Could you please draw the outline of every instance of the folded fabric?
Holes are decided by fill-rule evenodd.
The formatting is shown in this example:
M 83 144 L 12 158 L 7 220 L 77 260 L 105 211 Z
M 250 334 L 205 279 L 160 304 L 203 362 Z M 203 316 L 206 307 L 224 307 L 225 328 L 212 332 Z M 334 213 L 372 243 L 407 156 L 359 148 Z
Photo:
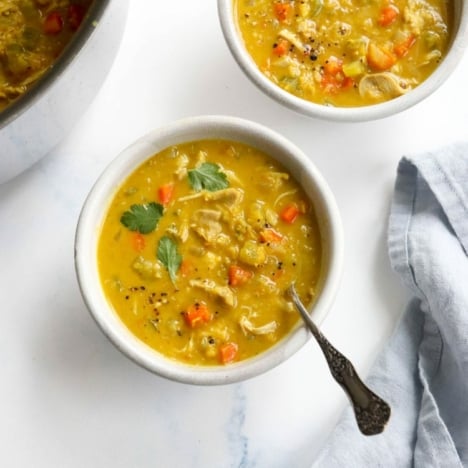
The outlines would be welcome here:
M 388 240 L 389 254 L 392 266 L 415 296 L 410 302 L 391 339 L 375 363 L 367 381 L 372 389 L 389 402 L 392 408 L 392 416 L 383 434 L 370 437 L 363 436 L 358 431 L 351 408 L 347 409 L 314 464 L 312 468 L 419 467 L 468 467 L 468 184 L 468 145 L 460 143 L 431 152 L 403 158 L 399 164 L 389 223 Z

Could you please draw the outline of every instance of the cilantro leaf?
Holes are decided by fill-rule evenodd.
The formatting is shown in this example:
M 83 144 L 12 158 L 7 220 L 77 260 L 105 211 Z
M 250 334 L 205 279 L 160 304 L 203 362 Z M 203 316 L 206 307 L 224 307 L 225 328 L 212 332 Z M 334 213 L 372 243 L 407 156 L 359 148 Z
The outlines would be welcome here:
M 182 257 L 178 251 L 176 243 L 172 239 L 167 236 L 163 236 L 160 240 L 158 245 L 157 254 L 158 259 L 167 269 L 172 282 L 174 283 L 176 278 L 177 271 L 178 271 L 182 261 Z
M 146 204 L 137 204 L 131 205 L 130 210 L 124 212 L 119 221 L 126 227 L 132 231 L 138 231 L 142 234 L 148 234 L 154 230 L 163 214 L 163 206 L 155 202 L 151 202 Z
M 221 172 L 219 164 L 205 162 L 196 168 L 188 171 L 188 176 L 191 187 L 197 192 L 203 189 L 210 191 L 217 191 L 228 187 L 229 185 L 226 174 Z

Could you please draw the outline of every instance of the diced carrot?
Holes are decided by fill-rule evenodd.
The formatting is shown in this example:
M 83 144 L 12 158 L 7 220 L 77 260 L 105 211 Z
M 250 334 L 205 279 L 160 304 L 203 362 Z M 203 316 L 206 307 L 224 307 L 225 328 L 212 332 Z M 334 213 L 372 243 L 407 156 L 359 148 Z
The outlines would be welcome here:
M 343 71 L 343 61 L 335 56 L 330 56 L 325 62 L 323 66 L 323 72 L 320 84 L 323 91 L 328 94 L 337 94 L 341 90 L 345 90 L 351 88 L 354 84 L 354 80 L 350 77 L 346 76 Z
M 335 76 L 327 74 L 323 74 L 320 84 L 324 92 L 328 94 L 336 94 L 342 90 L 346 90 L 352 88 L 355 83 L 354 79 L 352 77 L 344 76 L 341 72 Z M 303 212 L 301 209 L 298 211 Z
M 299 206 L 295 203 L 290 203 L 284 207 L 280 213 L 280 218 L 284 221 L 289 224 L 292 224 L 296 220 L 300 213 Z
M 228 281 L 229 285 L 234 286 L 239 286 L 246 283 L 253 277 L 253 273 L 250 271 L 242 268 L 237 265 L 230 265 L 228 273 Z
M 396 62 L 396 57 L 391 53 L 379 46 L 371 42 L 370 42 L 368 47 L 367 56 L 367 60 L 370 67 L 375 70 L 382 71 L 386 70 L 393 66 Z
M 261 242 L 268 243 L 279 243 L 285 237 L 280 233 L 272 228 L 265 228 L 259 233 Z
M 54 35 L 58 34 L 62 31 L 64 22 L 63 23 L 63 18 L 61 14 L 57 11 L 51 11 L 45 18 L 43 25 L 43 30 L 45 34 L 50 35 Z
M 75 31 L 79 28 L 86 13 L 86 8 L 82 5 L 76 4 L 72 4 L 68 6 L 67 15 L 67 20 L 71 30 Z
M 399 57 L 403 57 L 408 53 L 410 48 L 413 46 L 416 41 L 416 37 L 412 34 L 410 34 L 401 42 L 400 42 L 394 46 L 394 50 L 395 54 Z
M 219 351 L 219 355 L 221 363 L 226 364 L 231 362 L 234 361 L 237 356 L 238 352 L 238 346 L 236 343 L 232 342 L 227 342 L 220 346 Z
M 158 198 L 160 202 L 164 205 L 167 205 L 171 200 L 173 196 L 174 192 L 174 184 L 171 182 L 164 184 L 158 188 Z
M 273 53 L 279 57 L 283 56 L 288 52 L 289 46 L 289 42 L 285 39 L 281 38 L 274 44 L 273 49 Z
M 132 246 L 135 251 L 140 252 L 145 248 L 146 243 L 145 238 L 141 233 L 136 231 L 137 232 L 131 232 L 131 242 Z
M 378 24 L 385 27 L 391 25 L 397 18 L 399 14 L 399 10 L 398 9 L 395 5 L 391 4 L 389 4 L 381 9 L 380 12 L 379 16 L 377 20 Z
M 274 12 L 275 15 L 279 21 L 285 21 L 288 17 L 291 10 L 291 5 L 292 4 L 288 3 L 277 2 L 273 4 Z
M 197 303 L 190 305 L 184 315 L 187 323 L 190 327 L 194 328 L 205 323 L 209 322 L 211 319 L 211 315 L 208 308 L 207 304 L 203 302 L 197 302 Z
M 349 89 L 353 87 L 355 83 L 354 79 L 351 77 L 345 76 L 341 84 L 341 88 L 344 89 Z
M 328 94 L 337 94 L 340 88 L 340 84 L 337 79 L 336 76 L 329 74 L 323 74 L 320 83 L 320 85 L 323 91 Z
M 183 259 L 181 263 L 180 268 L 179 270 L 181 275 L 185 277 L 190 275 L 193 269 L 193 265 L 191 261 L 186 259 Z
M 335 76 L 336 75 L 340 72 L 342 71 L 343 61 L 340 59 L 334 56 L 330 56 L 325 62 L 324 67 L 323 65 L 324 71 L 325 73 L 331 75 Z

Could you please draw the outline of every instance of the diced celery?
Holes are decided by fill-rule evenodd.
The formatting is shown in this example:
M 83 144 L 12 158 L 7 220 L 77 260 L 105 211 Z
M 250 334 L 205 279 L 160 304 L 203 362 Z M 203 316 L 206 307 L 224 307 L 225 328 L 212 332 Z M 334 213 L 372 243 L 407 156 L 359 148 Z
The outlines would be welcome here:
M 298 6 L 298 10 L 300 17 L 304 18 L 309 17 L 314 17 L 318 15 L 321 11 L 323 7 L 323 0 L 301 0 Z
M 256 242 L 252 240 L 247 240 L 241 249 L 239 255 L 239 259 L 245 263 L 257 267 L 265 262 L 266 258 L 266 253 L 264 247 Z
M 313 0 L 309 3 L 311 3 L 311 16 L 314 17 L 320 14 L 321 11 L 323 7 L 323 0 Z
M 350 39 L 347 41 L 346 48 L 349 53 L 356 57 L 360 57 L 366 55 L 368 43 L 369 41 L 367 37 L 361 36 L 363 37 L 361 37 L 357 39 Z
M 442 56 L 442 54 L 440 50 L 435 49 L 425 55 L 424 59 L 423 64 L 426 64 L 430 62 L 440 60 Z
M 304 0 L 299 2 L 298 11 L 299 11 L 299 15 L 304 18 L 308 16 L 310 13 L 311 8 L 309 2 Z
M 366 69 L 366 68 L 362 60 L 360 59 L 343 65 L 342 69 L 344 74 L 349 77 L 354 77 L 365 73 Z
M 26 74 L 30 68 L 30 63 L 28 59 L 27 52 L 20 44 L 15 43 L 7 45 L 5 54 L 6 58 L 6 66 L 9 72 L 17 77 Z
M 423 35 L 423 38 L 426 45 L 429 49 L 432 49 L 439 48 L 441 40 L 441 38 L 439 34 L 433 31 L 425 31 Z
M 37 47 L 40 40 L 40 32 L 35 28 L 30 27 L 26 26 L 23 31 L 22 40 L 22 44 L 24 48 L 30 51 L 32 51 Z

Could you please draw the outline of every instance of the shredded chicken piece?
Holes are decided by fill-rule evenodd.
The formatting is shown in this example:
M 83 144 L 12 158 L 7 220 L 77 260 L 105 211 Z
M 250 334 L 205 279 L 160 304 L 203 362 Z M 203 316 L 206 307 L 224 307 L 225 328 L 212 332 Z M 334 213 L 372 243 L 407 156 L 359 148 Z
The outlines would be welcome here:
M 442 17 L 434 7 L 424 0 L 408 0 L 407 6 L 404 8 L 403 15 L 404 20 L 408 25 L 411 31 L 418 36 L 425 30 L 430 30 L 445 33 L 447 29 Z
M 227 188 L 212 192 L 205 192 L 204 199 L 207 201 L 212 201 L 221 203 L 226 205 L 230 207 L 237 205 L 242 202 L 244 191 L 238 188 Z
M 287 40 L 293 44 L 298 50 L 305 54 L 311 53 L 310 52 L 311 48 L 308 44 L 304 44 L 302 40 L 299 37 L 299 36 L 292 32 L 286 29 L 281 29 L 283 30 L 279 31 L 279 36 Z
M 223 172 L 225 173 L 230 184 L 234 184 L 239 186 L 243 186 L 244 185 L 240 178 L 238 177 L 234 171 L 227 169 L 223 168 Z
M 393 98 L 404 94 L 410 90 L 411 88 L 405 80 L 394 74 L 389 72 L 383 72 L 381 73 L 375 73 L 366 75 L 360 80 L 359 87 L 359 91 L 360 95 L 369 98 Z
M 286 197 L 294 195 L 297 191 L 298 190 L 289 190 L 291 191 L 284 192 L 279 195 L 275 200 L 273 205 L 274 205 L 275 208 L 278 205 L 279 201 Z
M 222 231 L 222 226 L 219 220 L 220 220 L 222 214 L 219 210 L 205 209 L 198 209 L 192 217 L 192 221 L 191 228 L 201 237 L 208 242 L 211 243 L 215 241 L 217 237 Z
M 258 185 L 267 189 L 273 191 L 279 190 L 284 181 L 288 180 L 290 176 L 286 173 L 268 170 L 259 174 L 257 179 L 258 181 Z
M 189 157 L 185 154 L 181 154 L 180 156 L 179 154 L 177 168 L 175 171 L 175 174 L 178 180 L 182 180 L 183 178 L 187 176 L 188 170 L 187 168 L 189 163 Z
M 265 324 L 261 326 L 254 326 L 250 320 L 244 315 L 239 319 L 239 324 L 244 334 L 263 335 L 275 332 L 278 325 L 276 321 L 272 321 Z
M 196 162 L 196 166 L 198 166 L 206 162 L 207 155 L 206 151 L 201 150 L 199 151 L 198 152 Z
M 275 281 L 274 281 L 269 277 L 265 275 L 259 275 L 257 276 L 258 288 L 260 289 L 264 292 L 271 294 L 278 294 L 278 287 Z
M 212 201 L 224 204 L 229 207 L 237 205 L 242 201 L 244 193 L 242 189 L 238 188 L 228 188 L 212 192 L 210 191 L 203 190 L 194 194 L 191 194 L 184 197 L 180 197 L 178 201 L 186 201 L 201 198 L 208 202 Z
M 213 281 L 208 279 L 202 280 L 194 279 L 189 282 L 190 286 L 199 288 L 220 299 L 227 305 L 233 308 L 236 302 L 234 292 L 227 286 L 221 286 L 217 284 Z
M 167 230 L 170 234 L 178 239 L 183 243 L 184 243 L 188 240 L 189 234 L 189 226 L 187 221 L 183 220 L 179 227 L 176 223 L 171 224 Z

